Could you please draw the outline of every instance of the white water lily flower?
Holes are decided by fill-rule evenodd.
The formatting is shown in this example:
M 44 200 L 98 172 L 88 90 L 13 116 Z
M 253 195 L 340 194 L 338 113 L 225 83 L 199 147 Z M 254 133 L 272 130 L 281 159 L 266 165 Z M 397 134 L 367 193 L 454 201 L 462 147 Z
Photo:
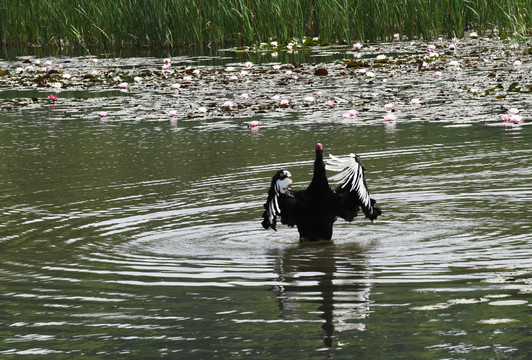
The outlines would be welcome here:
M 384 117 L 384 121 L 391 122 L 395 121 L 397 120 L 397 116 L 394 114 L 390 112 L 391 113 L 387 113 Z

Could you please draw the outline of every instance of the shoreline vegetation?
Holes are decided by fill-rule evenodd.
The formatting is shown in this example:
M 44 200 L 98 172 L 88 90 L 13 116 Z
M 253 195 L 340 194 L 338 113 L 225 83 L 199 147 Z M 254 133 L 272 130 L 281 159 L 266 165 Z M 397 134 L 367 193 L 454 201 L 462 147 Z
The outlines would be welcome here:
M 160 48 L 177 49 L 191 47 L 223 47 L 256 46 L 262 42 L 286 44 L 296 39 L 314 39 L 315 45 L 346 44 L 361 41 L 391 41 L 396 33 L 403 39 L 433 39 L 441 36 L 462 38 L 467 31 L 496 34 L 502 37 L 529 37 L 532 27 L 532 0 L 312 0 L 227 0 L 223 1 L 181 0 L 154 1 L 134 0 L 82 0 L 78 1 L 62 0 L 32 0 L 18 1 L 0 0 L 0 42 L 3 48 L 36 46 L 62 49 L 66 47 L 87 49 Z

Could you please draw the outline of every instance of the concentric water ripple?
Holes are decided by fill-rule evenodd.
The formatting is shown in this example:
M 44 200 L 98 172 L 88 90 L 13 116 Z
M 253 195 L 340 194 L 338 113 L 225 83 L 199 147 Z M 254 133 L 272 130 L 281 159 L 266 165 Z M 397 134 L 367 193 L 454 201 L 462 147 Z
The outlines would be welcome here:
M 194 139 L 188 130 L 175 132 L 171 125 L 141 125 L 91 126 L 44 124 L 31 128 L 4 121 L 3 126 L 15 134 L 22 150 L 17 153 L 9 141 L 0 147 L 7 170 L 0 181 L 2 205 L 0 285 L 3 308 L 0 320 L 4 333 L 1 356 L 46 355 L 64 359 L 80 356 L 131 358 L 183 357 L 240 357 L 275 358 L 287 353 L 286 341 L 306 354 L 301 359 L 351 353 L 356 348 L 362 358 L 386 357 L 400 347 L 416 358 L 428 352 L 444 358 L 460 353 L 488 358 L 499 352 L 518 358 L 527 356 L 526 321 L 530 307 L 530 238 L 531 170 L 528 127 L 516 132 L 489 126 L 445 127 L 434 123 L 398 125 L 393 129 L 377 126 L 337 128 L 329 124 L 313 124 L 305 135 L 290 135 L 297 125 L 259 130 L 260 134 L 212 128 Z M 261 228 L 260 217 L 271 177 L 280 167 L 292 171 L 296 188 L 308 185 L 312 172 L 313 144 L 322 141 L 326 151 L 340 156 L 357 151 L 365 162 L 370 189 L 385 213 L 373 224 L 360 217 L 350 224 L 338 219 L 331 244 L 299 245 L 297 230 L 281 226 L 276 233 Z M 78 137 L 69 144 L 60 146 L 61 138 Z M 43 131 L 34 143 L 32 132 Z

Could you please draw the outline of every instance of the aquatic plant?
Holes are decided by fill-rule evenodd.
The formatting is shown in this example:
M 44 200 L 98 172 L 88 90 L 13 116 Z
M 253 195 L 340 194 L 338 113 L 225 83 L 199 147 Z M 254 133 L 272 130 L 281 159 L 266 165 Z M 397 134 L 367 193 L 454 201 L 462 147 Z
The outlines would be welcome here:
M 116 1 L 90 0 L 71 1 L 65 0 L 28 0 L 21 3 L 12 1 L 0 0 L 0 41 L 4 46 L 51 45 L 61 49 L 68 45 L 73 45 L 88 49 L 94 46 L 107 51 L 123 47 L 160 47 L 177 48 L 192 45 L 261 45 L 273 49 L 281 47 L 292 50 L 300 46 L 309 46 L 327 43 L 356 43 L 357 50 L 362 45 L 356 41 L 396 40 L 408 38 L 462 37 L 467 30 L 483 33 L 489 30 L 512 35 L 526 36 L 532 27 L 532 0 L 448 0 L 436 1 L 414 0 L 362 0 L 358 1 L 336 0 L 315 0 L 310 3 L 302 0 L 256 0 L 252 1 L 232 0 L 207 2 L 198 1 L 169 0 L 162 2 L 126 0 Z

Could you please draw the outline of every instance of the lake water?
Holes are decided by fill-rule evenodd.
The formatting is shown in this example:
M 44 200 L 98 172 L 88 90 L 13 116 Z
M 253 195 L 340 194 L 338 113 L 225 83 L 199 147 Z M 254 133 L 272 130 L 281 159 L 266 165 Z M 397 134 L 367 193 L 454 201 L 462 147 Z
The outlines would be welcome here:
M 1 86 L 0 137 L 0 303 L 0 358 L 25 358 L 155 358 L 344 359 L 527 359 L 532 356 L 531 311 L 532 164 L 530 94 L 508 92 L 507 97 L 459 95 L 472 78 L 481 84 L 482 70 L 477 66 L 437 83 L 425 72 L 373 79 L 339 78 L 333 81 L 295 72 L 299 79 L 275 79 L 270 88 L 264 85 L 278 68 L 232 90 L 236 94 L 262 86 L 265 103 L 278 90 L 299 106 L 283 107 L 244 102 L 224 111 L 217 86 L 176 93 L 158 84 L 174 81 L 163 79 L 136 91 L 132 81 L 127 92 L 102 84 L 84 89 L 82 80 L 57 93 L 60 99 L 50 104 L 46 98 L 53 90 L 22 83 L 17 78 Z M 374 224 L 360 217 L 351 224 L 338 219 L 331 243 L 299 244 L 297 229 L 280 226 L 277 232 L 263 230 L 259 222 L 271 178 L 280 167 L 291 171 L 296 189 L 307 185 L 311 177 L 315 142 L 323 142 L 325 154 L 346 155 L 356 151 L 366 165 L 369 188 L 384 213 Z M 336 102 L 334 109 L 303 103 L 304 93 L 293 90 L 310 87 L 312 95 L 319 89 Z M 498 112 L 513 106 L 519 107 L 525 123 L 513 126 L 502 124 Z M 503 87 L 517 79 L 526 85 L 531 77 L 527 71 L 513 75 L 511 67 L 504 71 Z M 394 101 L 398 121 L 384 122 L 382 104 Z M 219 78 L 227 65 L 196 65 Z M 360 111 L 355 120 L 341 117 L 350 107 Z M 421 97 L 422 104 L 413 107 L 406 99 Z M 245 126 L 251 119 L 262 122 L 258 129 Z M 22 60 L 0 63 L 13 70 Z M 166 114 L 171 108 L 180 110 L 177 119 Z M 205 103 L 208 108 L 206 116 L 196 111 Z M 100 109 L 110 112 L 105 119 L 98 116 Z M 148 66 L 161 60 L 145 59 Z M 62 58 L 53 61 L 88 61 Z M 401 85 L 404 92 L 389 91 Z

